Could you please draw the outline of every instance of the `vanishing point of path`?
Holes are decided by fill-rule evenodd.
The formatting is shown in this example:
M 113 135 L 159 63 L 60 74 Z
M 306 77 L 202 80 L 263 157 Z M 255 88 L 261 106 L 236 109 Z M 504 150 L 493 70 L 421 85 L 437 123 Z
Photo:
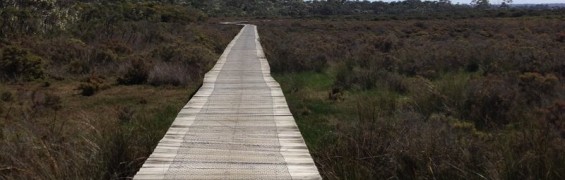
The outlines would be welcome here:
M 181 111 L 164 137 L 133 179 L 322 179 L 312 159 L 290 111 L 279 85 L 270 75 L 270 69 L 260 44 L 256 26 L 252 25 L 246 25 L 228 46 L 212 70 L 206 74 L 203 85 L 194 96 Z

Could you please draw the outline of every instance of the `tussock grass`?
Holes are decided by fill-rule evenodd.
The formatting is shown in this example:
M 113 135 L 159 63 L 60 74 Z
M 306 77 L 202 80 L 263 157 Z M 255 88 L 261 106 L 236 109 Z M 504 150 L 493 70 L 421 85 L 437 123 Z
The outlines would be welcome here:
M 17 98 L 9 102 L 3 102 L 1 107 L 9 109 L 2 113 L 1 160 L 3 169 L 0 177 L 4 179 L 40 178 L 44 179 L 89 178 L 97 177 L 108 179 L 127 177 L 133 175 L 141 165 L 164 134 L 180 109 L 188 100 L 191 93 L 196 90 L 196 86 L 185 88 L 162 88 L 144 85 L 138 86 L 119 86 L 110 88 L 90 97 L 84 97 L 72 90 L 76 83 L 72 82 L 55 82 L 49 87 L 30 92 L 21 87 L 35 87 L 38 83 L 32 83 L 20 85 L 9 85 L 2 88 L 2 92 L 12 92 Z M 49 96 L 59 97 L 59 101 L 49 103 Z M 45 96 L 44 100 L 37 100 L 41 96 Z

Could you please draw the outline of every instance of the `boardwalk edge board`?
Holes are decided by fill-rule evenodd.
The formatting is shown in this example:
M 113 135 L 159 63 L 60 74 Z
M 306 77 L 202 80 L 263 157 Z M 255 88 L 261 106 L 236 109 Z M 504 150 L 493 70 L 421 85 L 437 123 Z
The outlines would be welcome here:
M 270 74 L 270 68 L 259 39 L 256 25 L 241 24 L 243 28 L 228 45 L 213 68 L 205 75 L 203 85 L 179 113 L 169 129 L 152 153 L 134 177 L 134 179 L 321 179 L 320 175 L 291 113 L 279 84 Z M 224 124 L 230 124 L 235 117 L 237 123 L 245 123 L 240 126 L 233 126 L 244 129 L 249 128 L 251 133 L 244 133 L 244 138 L 238 136 L 238 141 L 226 144 L 225 139 L 211 140 L 192 140 L 187 143 L 186 138 L 196 135 L 200 132 L 198 128 L 194 129 L 196 122 L 214 123 L 219 125 L 197 126 L 211 129 L 204 134 L 221 136 L 224 131 L 214 131 Z M 225 71 L 241 74 L 245 73 L 262 75 L 262 81 L 259 75 L 243 81 L 235 77 L 228 77 L 224 75 L 221 83 L 222 91 L 216 91 L 218 78 Z M 204 151 L 184 152 L 187 147 L 186 143 L 198 145 L 204 144 L 205 148 L 212 147 L 216 144 L 231 147 L 226 149 L 214 148 Z M 251 43 L 255 44 L 256 57 L 249 57 L 238 53 L 248 53 L 252 50 L 242 49 L 233 49 L 237 42 L 247 45 Z M 244 68 L 240 71 L 241 66 L 254 60 L 258 60 L 260 68 L 251 70 Z M 261 162 L 272 153 L 285 159 L 280 162 Z M 193 169 L 186 172 L 178 170 L 179 159 Z M 236 101 L 229 100 L 243 91 L 247 93 L 246 98 Z M 258 170 L 284 166 L 284 173 L 277 170 L 264 172 Z M 261 144 L 273 142 L 277 141 L 277 146 L 267 146 L 262 151 Z M 264 119 L 273 119 L 274 127 L 262 123 Z M 257 133 L 257 129 L 273 130 L 273 134 Z M 260 150 L 252 152 L 248 149 L 237 150 L 239 147 L 253 147 Z M 172 167 L 177 168 L 174 177 L 170 175 Z M 221 168 L 210 168 L 214 163 L 222 165 Z M 248 154 L 250 156 L 232 156 L 232 152 L 239 155 Z M 247 58 L 247 61 L 232 60 L 238 58 Z M 254 41 L 248 38 L 249 34 L 254 35 Z M 266 87 L 269 91 L 262 91 L 260 87 Z M 231 56 L 230 66 L 225 66 Z M 259 99 L 270 99 L 266 102 L 258 100 Z M 190 152 L 190 156 L 179 156 L 185 154 Z M 239 81 L 247 84 L 235 84 Z M 237 108 L 237 113 L 230 112 Z M 237 163 L 233 166 L 225 164 Z M 230 85 L 233 79 L 234 85 Z M 213 94 L 215 100 L 211 100 Z

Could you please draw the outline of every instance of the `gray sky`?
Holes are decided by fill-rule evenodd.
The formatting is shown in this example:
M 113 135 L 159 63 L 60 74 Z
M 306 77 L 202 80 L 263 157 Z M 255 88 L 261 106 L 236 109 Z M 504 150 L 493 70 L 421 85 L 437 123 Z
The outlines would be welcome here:
M 539 4 L 556 3 L 565 3 L 565 0 L 513 0 L 513 4 Z M 453 4 L 454 3 L 468 4 L 472 1 L 470 0 L 451 0 Z M 498 4 L 502 2 L 502 0 L 490 0 L 490 2 L 494 4 Z M 396 1 L 398 0 L 381 0 L 387 2 Z

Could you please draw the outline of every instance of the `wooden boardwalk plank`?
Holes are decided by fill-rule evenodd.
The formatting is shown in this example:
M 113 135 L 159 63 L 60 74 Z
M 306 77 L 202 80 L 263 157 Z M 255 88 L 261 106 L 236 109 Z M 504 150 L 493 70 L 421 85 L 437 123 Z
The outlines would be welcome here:
M 311 157 L 287 104 L 279 84 L 270 76 L 270 69 L 259 41 L 256 25 L 246 25 L 228 46 L 214 67 L 205 76 L 203 85 L 199 90 L 180 112 L 168 131 L 133 179 L 322 179 Z

